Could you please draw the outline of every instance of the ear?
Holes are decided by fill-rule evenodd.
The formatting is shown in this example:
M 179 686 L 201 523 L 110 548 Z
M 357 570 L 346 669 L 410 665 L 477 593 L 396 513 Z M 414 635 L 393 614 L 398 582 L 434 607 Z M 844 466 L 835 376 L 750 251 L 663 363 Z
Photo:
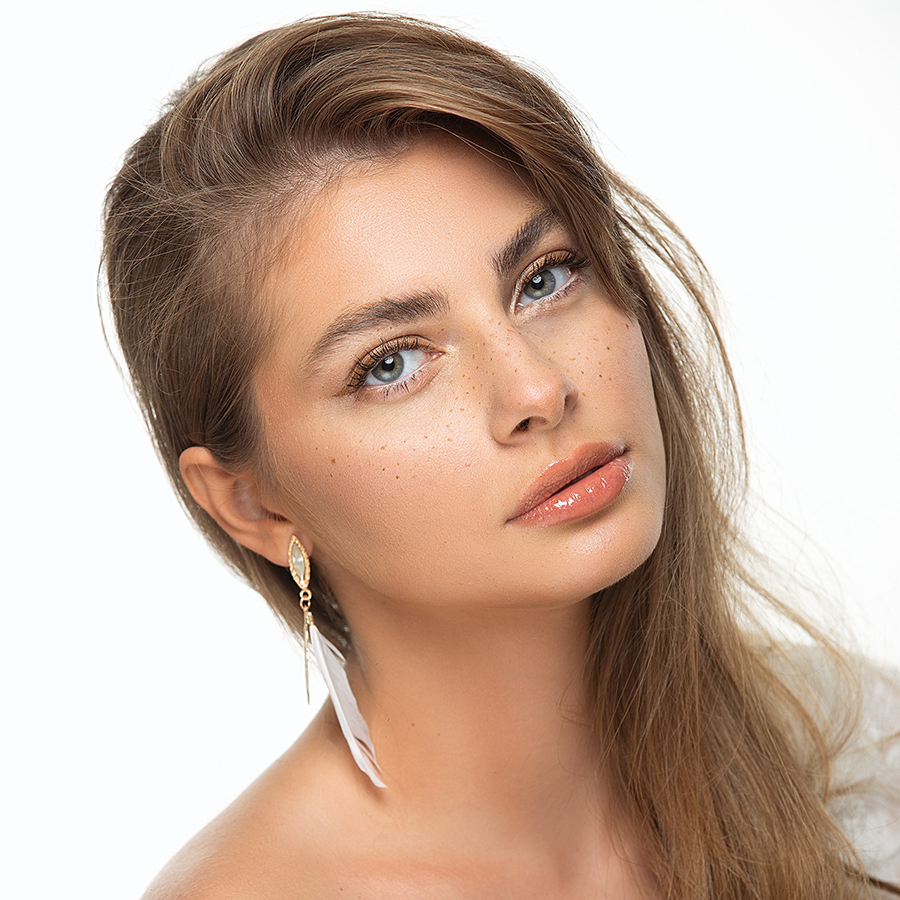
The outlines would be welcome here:
M 223 468 L 207 448 L 194 446 L 185 450 L 180 456 L 180 471 L 184 481 L 194 499 L 233 539 L 279 566 L 288 565 L 288 552 L 291 536 L 295 534 L 311 555 L 312 545 L 309 535 L 285 517 L 267 508 L 260 499 L 254 486 L 247 477 L 233 474 Z

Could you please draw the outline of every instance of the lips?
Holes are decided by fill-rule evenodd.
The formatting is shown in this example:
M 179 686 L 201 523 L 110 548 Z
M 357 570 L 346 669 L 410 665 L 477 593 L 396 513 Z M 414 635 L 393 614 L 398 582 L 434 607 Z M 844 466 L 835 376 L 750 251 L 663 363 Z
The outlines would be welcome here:
M 552 524 L 577 519 L 603 508 L 618 497 L 631 475 L 631 463 L 625 459 L 626 448 L 620 444 L 592 443 L 579 446 L 571 455 L 550 463 L 524 493 L 508 521 L 518 521 L 524 524 Z

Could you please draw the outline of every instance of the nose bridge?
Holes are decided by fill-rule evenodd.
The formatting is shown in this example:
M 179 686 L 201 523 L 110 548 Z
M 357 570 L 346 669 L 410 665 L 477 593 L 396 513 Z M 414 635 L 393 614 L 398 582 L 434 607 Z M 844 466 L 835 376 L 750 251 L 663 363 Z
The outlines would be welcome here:
M 486 373 L 490 404 L 491 427 L 497 440 L 506 440 L 516 433 L 537 428 L 556 427 L 577 394 L 577 388 L 564 371 L 536 342 L 511 322 L 495 320 L 482 339 L 480 346 L 480 365 Z

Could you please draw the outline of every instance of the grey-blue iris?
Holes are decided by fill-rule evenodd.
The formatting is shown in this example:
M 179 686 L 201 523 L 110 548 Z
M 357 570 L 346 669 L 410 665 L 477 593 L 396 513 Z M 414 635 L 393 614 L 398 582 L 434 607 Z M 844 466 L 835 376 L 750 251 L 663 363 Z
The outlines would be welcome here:
M 372 373 L 376 379 L 386 382 L 394 380 L 403 372 L 404 364 L 401 354 L 397 354 L 386 357 L 376 367 L 372 369 Z
M 551 293 L 556 289 L 557 279 L 551 270 L 546 270 L 532 276 L 523 291 L 533 299 L 539 299 Z

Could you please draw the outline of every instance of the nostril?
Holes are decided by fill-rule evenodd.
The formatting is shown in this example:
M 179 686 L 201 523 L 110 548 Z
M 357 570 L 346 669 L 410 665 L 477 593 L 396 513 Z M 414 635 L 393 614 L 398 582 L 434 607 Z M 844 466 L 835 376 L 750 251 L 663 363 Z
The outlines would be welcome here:
M 525 419 L 524 419 L 515 427 L 514 431 L 527 431 L 529 427 L 530 421 L 530 417 Z

